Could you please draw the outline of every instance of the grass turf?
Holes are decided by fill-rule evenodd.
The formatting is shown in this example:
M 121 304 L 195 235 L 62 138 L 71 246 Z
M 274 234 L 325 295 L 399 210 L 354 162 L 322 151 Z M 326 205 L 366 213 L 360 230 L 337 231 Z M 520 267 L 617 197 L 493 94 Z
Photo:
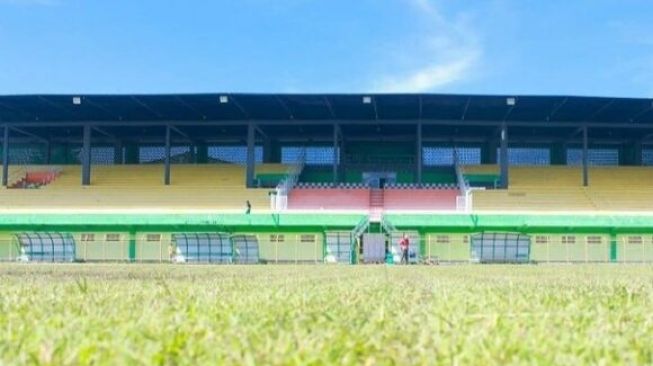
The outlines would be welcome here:
M 0 269 L 0 364 L 323 364 L 617 364 L 650 364 L 653 360 L 653 268 L 648 266 L 478 266 L 405 267 L 365 266 L 249 266 L 101 265 L 35 265 L 1 264 Z

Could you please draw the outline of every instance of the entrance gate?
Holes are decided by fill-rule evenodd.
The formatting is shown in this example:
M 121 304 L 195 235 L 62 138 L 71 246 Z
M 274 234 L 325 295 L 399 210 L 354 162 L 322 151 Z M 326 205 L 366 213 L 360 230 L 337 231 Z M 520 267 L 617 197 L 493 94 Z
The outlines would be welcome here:
M 362 237 L 363 243 L 363 252 L 362 257 L 364 263 L 380 263 L 384 262 L 385 258 L 386 251 L 385 246 L 385 234 L 381 233 L 364 233 Z

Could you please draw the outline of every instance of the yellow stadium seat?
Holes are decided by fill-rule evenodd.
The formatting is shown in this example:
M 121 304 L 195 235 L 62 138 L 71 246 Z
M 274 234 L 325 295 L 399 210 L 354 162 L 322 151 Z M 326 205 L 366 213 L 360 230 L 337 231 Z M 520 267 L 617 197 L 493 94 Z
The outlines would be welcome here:
M 481 190 L 473 192 L 473 207 L 475 211 L 600 211 L 611 212 L 616 211 L 633 212 L 653 211 L 653 169 L 649 167 L 589 167 L 589 187 L 582 187 L 582 169 L 577 166 L 510 166 L 510 185 L 508 190 Z M 498 173 L 498 165 L 474 166 L 464 168 L 466 173 Z
M 78 209 L 101 210 L 109 209 L 172 210 L 244 210 L 246 200 L 250 201 L 254 212 L 269 211 L 270 207 L 269 189 L 249 189 L 245 187 L 245 166 L 222 164 L 198 164 L 194 165 L 176 164 L 171 166 L 171 185 L 167 186 L 163 184 L 164 167 L 160 165 L 116 165 L 92 166 L 91 186 L 81 186 L 81 166 L 63 166 L 57 180 L 38 189 L 5 189 L 0 192 L 0 209 Z M 287 167 L 281 164 L 257 165 L 257 172 L 276 173 L 286 173 Z

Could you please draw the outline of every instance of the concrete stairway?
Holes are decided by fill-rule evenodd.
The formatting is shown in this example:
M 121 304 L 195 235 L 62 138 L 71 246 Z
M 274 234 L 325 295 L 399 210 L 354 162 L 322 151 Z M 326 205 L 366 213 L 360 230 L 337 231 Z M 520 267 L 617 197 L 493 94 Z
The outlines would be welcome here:
M 382 189 L 374 188 L 370 190 L 370 199 L 369 203 L 370 209 L 370 215 L 369 213 L 370 222 L 381 222 L 383 214 L 384 208 L 384 190 Z

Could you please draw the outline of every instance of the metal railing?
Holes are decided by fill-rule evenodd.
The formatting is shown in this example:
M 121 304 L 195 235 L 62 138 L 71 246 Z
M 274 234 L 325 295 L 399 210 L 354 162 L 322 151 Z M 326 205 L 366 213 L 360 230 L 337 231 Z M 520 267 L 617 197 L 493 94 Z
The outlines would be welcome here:
M 271 195 L 271 210 L 278 212 L 286 210 L 288 206 L 288 196 L 297 183 L 300 176 L 304 168 L 306 159 L 306 150 L 303 148 L 296 162 L 289 167 L 285 177 L 277 186 L 275 190 Z
M 361 235 L 368 229 L 370 222 L 369 217 L 366 216 L 361 219 L 357 225 L 352 231 L 352 237 L 357 238 Z
M 393 224 L 385 217 L 382 217 L 381 221 L 381 225 L 384 232 L 388 234 L 389 234 L 397 230 Z

